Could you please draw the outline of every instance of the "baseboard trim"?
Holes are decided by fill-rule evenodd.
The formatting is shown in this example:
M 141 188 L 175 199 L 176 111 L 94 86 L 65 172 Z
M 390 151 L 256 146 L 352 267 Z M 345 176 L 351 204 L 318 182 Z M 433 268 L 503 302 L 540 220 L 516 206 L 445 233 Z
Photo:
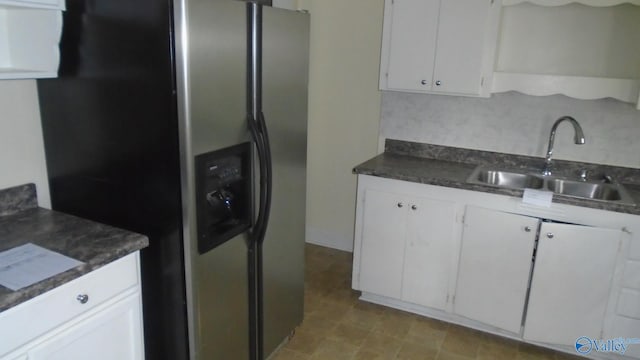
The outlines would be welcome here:
M 353 252 L 353 240 L 352 236 L 346 236 L 333 233 L 329 233 L 321 230 L 308 227 L 306 231 L 306 242 L 312 244 L 331 248 L 343 251 Z

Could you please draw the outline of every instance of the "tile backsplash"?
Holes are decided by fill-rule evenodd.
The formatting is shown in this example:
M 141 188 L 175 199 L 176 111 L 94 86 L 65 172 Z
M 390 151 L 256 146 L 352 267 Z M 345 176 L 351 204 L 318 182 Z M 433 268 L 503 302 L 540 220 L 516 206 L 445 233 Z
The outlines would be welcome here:
M 554 158 L 593 163 L 640 168 L 640 110 L 636 110 L 634 105 L 611 99 L 589 100 L 579 100 L 560 95 L 537 97 L 513 92 L 494 94 L 490 99 L 452 96 L 415 94 L 393 92 L 384 92 L 382 98 L 380 137 L 472 149 L 543 157 L 546 151 L 550 130 L 555 120 L 564 115 L 572 116 L 582 125 L 586 140 L 585 145 L 574 145 L 573 140 L 573 129 L 569 123 L 559 125 L 555 140 Z

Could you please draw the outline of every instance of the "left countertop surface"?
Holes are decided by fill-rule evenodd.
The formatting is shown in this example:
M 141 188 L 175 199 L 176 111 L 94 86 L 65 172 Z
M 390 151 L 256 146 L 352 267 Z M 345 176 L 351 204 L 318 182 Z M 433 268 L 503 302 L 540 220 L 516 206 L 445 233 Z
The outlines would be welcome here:
M 13 291 L 0 285 L 0 312 L 10 308 L 81 276 L 129 254 L 148 246 L 148 238 L 143 235 L 55 211 L 39 208 L 32 202 L 23 199 L 35 199 L 35 190 L 32 186 L 26 185 L 19 187 L 0 191 L 0 251 L 4 251 L 27 243 L 31 243 L 84 262 L 84 264 L 19 290 Z M 19 201 L 11 201 L 11 199 L 22 199 Z

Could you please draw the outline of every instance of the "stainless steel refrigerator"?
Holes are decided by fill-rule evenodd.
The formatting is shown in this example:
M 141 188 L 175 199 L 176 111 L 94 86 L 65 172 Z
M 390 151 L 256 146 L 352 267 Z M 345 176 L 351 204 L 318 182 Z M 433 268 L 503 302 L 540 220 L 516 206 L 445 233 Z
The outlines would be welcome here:
M 58 78 L 37 81 L 53 209 L 147 234 L 151 245 L 141 251 L 145 350 L 147 359 L 264 359 L 302 322 L 304 246 L 308 55 L 309 15 L 270 7 L 269 1 L 249 2 L 234 0 L 67 0 L 61 44 L 61 63 Z

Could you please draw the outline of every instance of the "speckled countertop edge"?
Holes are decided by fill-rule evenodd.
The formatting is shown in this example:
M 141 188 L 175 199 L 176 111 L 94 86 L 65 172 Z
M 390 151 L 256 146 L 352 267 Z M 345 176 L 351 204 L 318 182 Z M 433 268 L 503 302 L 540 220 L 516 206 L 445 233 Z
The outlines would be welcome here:
M 357 174 L 369 175 L 407 181 L 518 197 L 522 197 L 523 190 L 500 188 L 486 185 L 467 183 L 467 179 L 478 165 L 492 165 L 505 169 L 535 169 L 542 168 L 543 159 L 539 158 L 449 147 L 392 140 L 387 140 L 384 153 L 377 156 L 357 166 L 352 171 Z M 572 175 L 579 169 L 587 169 L 594 176 L 611 175 L 622 183 L 636 203 L 640 205 L 640 186 L 636 181 L 640 181 L 640 170 L 634 169 L 565 161 L 557 161 L 556 165 L 558 175 Z M 553 202 L 636 215 L 640 215 L 640 206 L 630 205 L 576 198 L 554 194 Z
M 0 252 L 28 243 L 34 244 L 84 262 L 84 264 L 19 290 L 13 291 L 0 285 L 0 312 L 8 309 L 92 271 L 129 254 L 148 246 L 148 237 L 139 234 L 58 212 L 36 207 L 28 207 L 10 215 L 0 216 Z

